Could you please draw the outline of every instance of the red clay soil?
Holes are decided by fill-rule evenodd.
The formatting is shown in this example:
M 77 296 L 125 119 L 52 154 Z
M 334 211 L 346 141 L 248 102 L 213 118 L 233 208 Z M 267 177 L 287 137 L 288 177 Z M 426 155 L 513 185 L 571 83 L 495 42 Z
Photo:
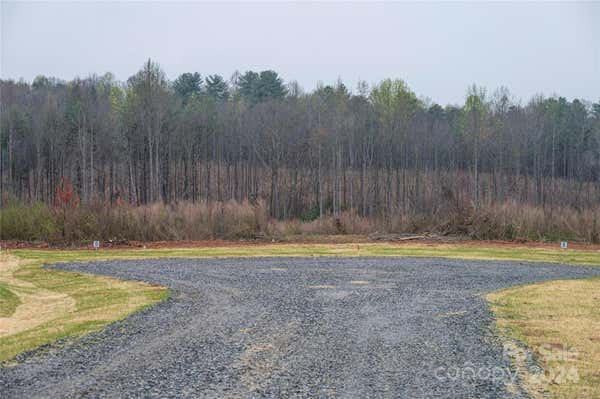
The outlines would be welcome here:
M 334 236 L 326 236 L 318 239 L 291 241 L 286 242 L 254 241 L 227 241 L 223 240 L 181 241 L 163 241 L 149 242 L 131 241 L 123 243 L 102 242 L 102 249 L 133 249 L 137 248 L 162 249 L 216 247 L 262 246 L 267 245 L 312 244 L 323 244 L 350 243 L 345 239 Z M 377 241 L 377 243 L 385 243 L 391 245 L 406 245 L 421 244 L 433 246 L 447 244 L 456 244 L 473 247 L 532 248 L 538 248 L 559 249 L 559 243 L 555 243 L 531 241 L 502 241 L 498 240 L 482 241 L 443 237 L 434 239 L 423 239 L 403 241 Z M 46 243 L 37 244 L 20 241 L 0 241 L 2 248 L 16 249 L 79 250 L 91 249 L 91 245 L 57 246 L 52 246 Z M 600 244 L 569 242 L 569 249 L 600 251 Z M 369 243 L 374 241 L 365 236 L 354 236 L 353 243 Z
M 123 243 L 102 242 L 101 249 L 125 249 L 146 248 L 150 249 L 171 248 L 186 248 L 209 247 L 240 246 L 265 244 L 265 242 L 243 241 L 206 240 L 205 240 L 201 241 L 158 241 L 152 242 L 130 241 Z M 93 245 L 70 245 L 66 246 L 56 245 L 50 245 L 47 243 L 32 243 L 24 241 L 1 241 L 2 248 L 15 249 L 26 249 L 69 250 L 84 250 L 91 249 Z

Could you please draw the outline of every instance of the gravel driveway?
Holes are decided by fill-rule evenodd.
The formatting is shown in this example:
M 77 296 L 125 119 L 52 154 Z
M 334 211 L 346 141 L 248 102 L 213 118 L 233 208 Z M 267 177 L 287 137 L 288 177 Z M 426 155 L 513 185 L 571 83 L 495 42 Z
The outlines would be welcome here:
M 21 356 L 17 366 L 0 368 L 0 398 L 67 397 L 201 397 L 212 398 L 245 397 L 434 398 L 507 398 L 524 396 L 507 391 L 513 372 L 498 340 L 493 336 L 491 315 L 481 295 L 504 287 L 544 280 L 600 275 L 600 269 L 542 264 L 409 258 L 256 258 L 252 259 L 184 259 L 117 261 L 62 265 L 61 268 L 162 284 L 172 288 L 173 298 L 66 346 L 58 346 Z

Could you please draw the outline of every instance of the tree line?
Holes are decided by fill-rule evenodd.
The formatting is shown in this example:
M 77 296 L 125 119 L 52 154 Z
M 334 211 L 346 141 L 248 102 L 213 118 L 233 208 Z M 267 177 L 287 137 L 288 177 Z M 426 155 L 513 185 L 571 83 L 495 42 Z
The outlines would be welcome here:
M 40 75 L 32 82 L 0 80 L 0 193 L 4 204 L 11 199 L 52 204 L 65 180 L 71 184 L 82 202 L 127 203 L 134 205 L 164 202 L 264 201 L 272 218 L 315 218 L 347 211 L 370 217 L 404 213 L 429 213 L 509 202 L 547 207 L 565 206 L 580 209 L 596 207 L 600 201 L 600 103 L 554 97 L 536 96 L 525 103 L 516 100 L 505 87 L 490 92 L 478 86 L 468 87 L 464 104 L 443 106 L 418 96 L 401 80 L 386 79 L 371 87 L 363 81 L 352 92 L 341 81 L 306 92 L 295 82 L 286 83 L 275 71 L 235 73 L 229 80 L 217 74 L 202 76 L 196 72 L 185 73 L 170 82 L 158 64 L 149 60 L 125 82 L 117 82 L 111 74 L 64 81 Z

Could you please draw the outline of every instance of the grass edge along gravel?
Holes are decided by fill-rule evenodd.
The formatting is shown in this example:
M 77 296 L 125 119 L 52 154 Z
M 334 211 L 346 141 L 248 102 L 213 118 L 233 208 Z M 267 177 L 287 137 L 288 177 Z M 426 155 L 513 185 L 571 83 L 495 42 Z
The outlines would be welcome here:
M 533 398 L 600 398 L 600 278 L 550 281 L 509 288 L 485 295 L 496 318 L 496 328 L 505 341 L 505 348 L 515 367 L 520 375 L 524 386 Z
M 88 320 L 78 318 L 75 313 L 43 323 L 32 329 L 9 337 L 0 337 L 0 361 L 9 359 L 20 353 L 68 336 L 85 334 L 99 329 L 112 322 L 168 297 L 166 289 L 133 282 L 125 282 L 108 278 L 54 270 L 42 269 L 41 265 L 63 262 L 88 261 L 118 259 L 161 258 L 246 257 L 277 256 L 405 256 L 543 262 L 600 266 L 600 250 L 564 250 L 543 248 L 517 247 L 472 246 L 456 244 L 378 244 L 305 244 L 259 245 L 189 248 L 101 250 L 13 250 L 12 254 L 17 256 L 22 265 L 16 276 L 37 287 L 61 290 L 61 286 L 71 286 L 71 279 L 78 281 L 75 287 L 89 284 L 91 288 L 98 285 L 114 290 L 114 284 L 121 284 L 134 289 L 132 294 L 145 299 L 124 310 L 106 314 L 105 318 Z M 76 287 L 66 290 L 75 296 L 76 303 L 89 305 L 82 307 L 82 312 L 93 310 L 95 301 L 88 299 L 87 295 L 98 295 L 99 290 L 93 289 L 76 292 Z M 119 309 L 124 297 L 119 295 L 107 295 L 97 305 L 104 309 Z M 503 317 L 511 317 L 509 313 L 502 313 L 498 304 L 492 306 L 501 326 Z M 539 388 L 530 384 L 532 392 Z M 497 298 L 487 297 L 493 303 Z M 513 333 L 519 327 L 513 327 Z M 536 344 L 521 340 L 528 344 Z
M 17 355 L 64 338 L 81 336 L 96 330 L 167 298 L 170 292 L 165 288 L 140 282 L 124 281 L 108 277 L 41 268 L 43 264 L 52 263 L 51 258 L 25 259 L 5 254 L 0 254 L 0 284 L 4 292 L 1 296 L 11 299 L 0 303 L 0 363 L 4 363 L 12 359 Z

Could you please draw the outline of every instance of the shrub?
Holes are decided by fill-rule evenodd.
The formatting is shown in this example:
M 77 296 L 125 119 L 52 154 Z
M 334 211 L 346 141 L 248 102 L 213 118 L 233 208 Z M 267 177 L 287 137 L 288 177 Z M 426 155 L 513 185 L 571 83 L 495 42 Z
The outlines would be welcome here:
M 413 233 L 434 232 L 445 235 L 460 235 L 478 239 L 519 240 L 523 239 L 556 241 L 563 239 L 594 242 L 600 241 L 600 233 L 597 221 L 600 217 L 600 208 L 583 210 L 568 208 L 547 209 L 510 202 L 483 207 L 476 211 L 468 207 L 441 210 L 433 213 L 400 212 L 391 215 L 368 218 L 351 211 L 344 211 L 336 218 L 330 215 L 312 220 L 277 220 L 269 219 L 266 205 L 262 202 L 255 203 L 231 201 L 227 202 L 197 203 L 185 202 L 169 205 L 158 203 L 136 206 L 121 204 L 113 206 L 101 203 L 81 204 L 74 206 L 47 207 L 39 202 L 29 206 L 14 201 L 0 211 L 0 238 L 6 240 L 43 241 L 54 243 L 71 243 L 95 240 L 127 240 L 142 241 L 228 239 L 254 239 L 259 237 L 283 239 L 290 236 L 308 237 L 321 235 L 352 234 L 367 235 L 375 232 L 384 233 Z
M 50 241 L 55 239 L 58 229 L 56 220 L 50 209 L 41 203 L 35 203 L 30 206 L 20 203 L 12 202 L 6 207 L 0 209 L 0 238 L 5 240 L 44 241 Z

